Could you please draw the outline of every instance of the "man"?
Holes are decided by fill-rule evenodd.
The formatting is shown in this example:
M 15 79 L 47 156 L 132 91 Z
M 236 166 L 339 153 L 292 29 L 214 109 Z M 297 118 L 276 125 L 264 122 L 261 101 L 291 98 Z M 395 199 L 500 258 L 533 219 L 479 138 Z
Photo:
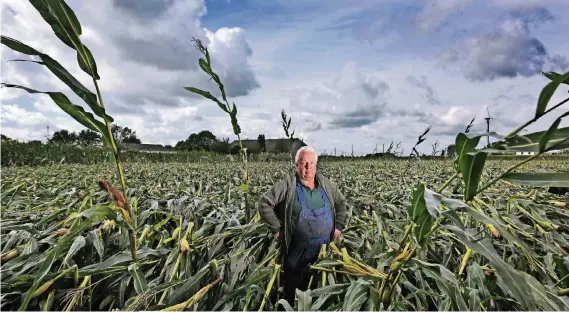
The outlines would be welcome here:
M 274 239 L 280 239 L 284 273 L 284 289 L 285 299 L 293 306 L 297 288 L 303 291 L 307 289 L 310 278 L 309 265 L 315 262 L 322 246 L 338 239 L 345 225 L 346 217 L 346 200 L 339 190 L 336 184 L 316 172 L 317 162 L 317 155 L 315 149 L 305 146 L 298 150 L 295 157 L 296 171 L 278 182 L 261 197 L 258 203 L 258 209 L 261 217 L 274 234 Z M 316 284 L 318 279 L 314 279 L 312 284 Z

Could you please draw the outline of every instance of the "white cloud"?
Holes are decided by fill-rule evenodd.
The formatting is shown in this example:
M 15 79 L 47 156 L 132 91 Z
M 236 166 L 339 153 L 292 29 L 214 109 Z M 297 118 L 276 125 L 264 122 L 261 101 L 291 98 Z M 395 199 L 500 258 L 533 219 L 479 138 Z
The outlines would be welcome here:
M 24 109 L 15 105 L 3 104 L 1 107 L 2 122 L 16 122 L 21 125 L 26 126 L 36 125 L 47 122 L 48 120 L 46 116 L 39 112 L 31 112 Z
M 455 51 L 447 52 L 444 56 L 445 61 L 458 62 L 463 65 L 466 77 L 474 81 L 491 80 L 498 78 L 522 76 L 527 77 L 540 74 L 541 70 L 553 69 L 558 71 L 567 69 L 567 61 L 563 56 L 551 55 L 541 41 L 530 34 L 527 23 L 521 20 L 507 20 L 496 30 L 486 34 L 468 39 Z

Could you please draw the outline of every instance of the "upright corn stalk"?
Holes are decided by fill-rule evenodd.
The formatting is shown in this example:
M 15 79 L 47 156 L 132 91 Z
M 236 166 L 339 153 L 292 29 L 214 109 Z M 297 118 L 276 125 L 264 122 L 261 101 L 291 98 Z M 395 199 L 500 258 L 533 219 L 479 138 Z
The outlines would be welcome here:
M 293 129 L 293 131 L 289 133 L 291 124 L 291 118 L 289 117 L 287 121 L 287 116 L 285 111 L 284 108 L 281 112 L 282 123 L 283 129 L 285 132 L 286 137 L 289 139 L 288 150 L 289 154 L 290 152 L 292 143 L 293 143 L 294 138 L 293 136 L 295 131 Z M 291 162 L 294 167 L 294 160 L 292 155 L 290 155 Z
M 130 247 L 133 260 L 136 260 L 136 232 L 132 225 L 132 221 L 135 217 L 129 203 L 126 191 L 127 187 L 120 157 L 120 151 L 111 130 L 113 118 L 105 113 L 105 107 L 98 84 L 99 77 L 95 60 L 91 52 L 81 41 L 80 37 L 82 32 L 81 25 L 72 9 L 62 0 L 30 0 L 30 2 L 62 42 L 77 52 L 77 58 L 80 68 L 91 77 L 97 94 L 92 92 L 84 86 L 63 67 L 59 62 L 29 46 L 15 39 L 5 36 L 1 36 L 1 43 L 13 50 L 27 55 L 39 57 L 40 61 L 32 60 L 19 60 L 33 62 L 45 66 L 86 103 L 96 116 L 100 117 L 103 121 L 96 117 L 92 113 L 85 111 L 83 107 L 73 104 L 62 92 L 45 92 L 18 85 L 2 83 L 3 87 L 19 88 L 33 94 L 46 94 L 65 112 L 81 124 L 91 130 L 101 134 L 105 145 L 112 151 L 113 159 L 116 165 L 117 173 L 122 189 L 122 194 L 125 202 L 121 209 L 130 233 Z
M 184 87 L 184 89 L 202 96 L 213 101 L 225 112 L 229 115 L 234 133 L 237 137 L 239 142 L 241 159 L 242 159 L 242 183 L 239 188 L 245 194 L 245 208 L 246 220 L 250 220 L 250 210 L 248 202 L 248 195 L 250 183 L 247 171 L 247 156 L 240 137 L 241 131 L 237 118 L 237 108 L 234 102 L 232 106 L 228 103 L 225 91 L 225 88 L 218 75 L 212 70 L 210 56 L 207 48 L 203 46 L 201 40 L 193 38 L 197 50 L 205 56 L 205 58 L 199 58 L 199 64 L 202 70 L 216 82 L 220 91 L 223 101 L 223 102 L 209 92 L 193 87 Z
M 426 245 L 431 235 L 440 228 L 455 235 L 466 249 L 457 277 L 462 278 L 464 269 L 472 254 L 476 253 L 485 258 L 508 288 L 510 295 L 515 298 L 522 308 L 530 310 L 547 309 L 563 309 L 552 300 L 539 302 L 532 299 L 534 293 L 547 293 L 545 286 L 541 284 L 531 284 L 515 268 L 506 262 L 491 248 L 470 232 L 459 218 L 457 212 L 464 212 L 475 220 L 483 223 L 523 250 L 529 262 L 537 262 L 535 254 L 532 249 L 516 237 L 503 225 L 487 216 L 484 212 L 472 207 L 481 200 L 475 197 L 501 180 L 520 185 L 545 187 L 566 186 L 569 181 L 566 174 L 546 172 L 532 173 L 518 173 L 513 171 L 530 161 L 549 151 L 569 147 L 569 127 L 559 128 L 562 119 L 569 116 L 569 112 L 563 113 L 551 124 L 547 130 L 524 135 L 518 135 L 523 129 L 569 101 L 568 97 L 547 110 L 548 103 L 560 84 L 569 84 L 569 72 L 563 74 L 551 73 L 543 74 L 551 80 L 542 90 L 539 96 L 534 117 L 504 137 L 494 133 L 469 134 L 472 121 L 465 131 L 458 134 L 455 141 L 456 155 L 454 162 L 455 174 L 451 177 L 435 192 L 430 190 L 422 183 L 418 183 L 413 189 L 411 204 L 408 208 L 408 213 L 411 220 L 400 243 L 400 247 L 393 259 L 387 277 L 383 281 L 378 292 L 386 307 L 390 305 L 392 295 L 399 279 L 403 273 L 402 269 L 418 251 Z M 534 152 L 535 154 L 517 163 L 481 186 L 484 167 L 488 154 L 503 152 Z M 457 177 L 462 177 L 463 201 L 445 197 L 441 194 Z M 481 149 L 477 149 L 479 141 L 484 136 L 497 137 L 497 141 Z M 457 295 L 452 309 L 464 309 L 465 305 L 463 300 Z M 443 218 L 451 222 L 442 223 Z M 563 289 L 558 289 L 559 294 L 563 293 Z

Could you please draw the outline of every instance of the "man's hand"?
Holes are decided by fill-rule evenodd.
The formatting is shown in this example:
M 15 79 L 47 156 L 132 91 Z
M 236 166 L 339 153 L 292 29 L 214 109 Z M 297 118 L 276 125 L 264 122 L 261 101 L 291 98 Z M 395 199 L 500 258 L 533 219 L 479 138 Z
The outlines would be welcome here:
M 334 241 L 338 241 L 337 240 L 340 236 L 341 235 L 341 231 L 337 229 L 335 229 L 334 237 Z
M 276 232 L 278 233 L 274 234 L 274 240 L 277 240 L 278 239 L 280 235 L 279 236 L 280 232 Z

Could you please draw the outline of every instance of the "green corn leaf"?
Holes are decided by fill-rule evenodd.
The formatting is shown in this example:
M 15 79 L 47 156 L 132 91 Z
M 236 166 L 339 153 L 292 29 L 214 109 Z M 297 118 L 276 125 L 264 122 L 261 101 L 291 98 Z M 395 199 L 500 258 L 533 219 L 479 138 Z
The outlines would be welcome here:
M 202 69 L 204 72 L 209 74 L 211 70 L 208 64 L 204 59 L 200 58 L 199 59 L 199 64 Z
M 166 306 L 171 306 L 180 303 L 189 298 L 193 294 L 199 290 L 198 288 L 202 282 L 204 278 L 210 270 L 209 265 L 203 267 L 190 278 L 182 285 L 177 288 L 172 295 L 169 296 L 167 301 Z
M 51 267 L 56 260 L 64 253 L 66 253 L 71 246 L 76 236 L 83 232 L 86 228 L 90 226 L 90 222 L 80 222 L 70 229 L 70 232 L 59 241 L 55 248 L 48 252 L 47 258 L 43 261 L 41 266 L 36 274 L 33 284 L 29 288 L 25 295 L 21 304 L 18 310 L 21 311 L 25 311 L 28 305 L 32 295 L 35 291 L 41 284 L 46 276 L 50 271 Z
M 546 73 L 542 72 L 543 75 L 549 79 L 553 81 L 554 81 L 560 77 L 561 75 L 558 73 L 554 72 L 550 72 Z M 569 85 L 569 78 L 568 78 L 561 82 L 561 83 Z
M 76 94 L 87 103 L 94 113 L 99 117 L 106 118 L 109 122 L 113 122 L 114 120 L 110 115 L 105 114 L 105 110 L 101 107 L 97 101 L 97 96 L 84 86 L 59 63 L 48 55 L 42 53 L 12 38 L 4 36 L 1 36 L 1 43 L 18 52 L 29 55 L 38 56 L 42 62 L 34 62 L 45 66 L 64 83 Z
M 226 112 L 229 113 L 227 106 L 221 102 L 209 92 L 205 91 L 192 87 L 185 87 L 183 88 L 191 92 L 198 94 L 215 102 L 216 102 L 221 109 Z
M 312 298 L 310 294 L 310 290 L 304 291 L 302 291 L 298 289 L 296 289 L 297 306 L 297 310 L 300 311 L 312 311 Z
M 507 230 L 505 225 L 493 219 L 481 212 L 465 204 L 464 203 L 461 207 L 455 206 L 458 210 L 463 211 L 467 213 L 471 216 L 477 221 L 483 224 L 490 224 L 494 226 L 499 233 L 511 243 L 516 245 L 522 249 L 529 255 L 535 258 L 539 257 L 534 250 L 527 245 L 527 244 Z M 456 223 L 456 219 L 448 218 L 454 221 L 457 226 L 461 226 L 463 225 L 457 222 Z M 443 214 L 447 213 L 446 210 Z
M 325 295 L 336 295 L 345 293 L 347 288 L 351 286 L 353 284 L 349 283 L 344 283 L 340 284 L 330 285 L 311 290 L 310 296 L 315 297 L 319 297 Z
M 99 256 L 99 260 L 103 262 L 104 257 L 104 253 L 105 249 L 103 243 L 98 234 L 96 231 L 90 231 L 88 235 L 91 242 L 93 246 L 97 252 Z
M 455 144 L 456 152 L 457 156 L 455 160 L 455 168 L 460 172 L 460 167 L 462 162 L 465 155 L 471 152 L 475 149 L 479 142 L 481 135 L 474 136 L 463 133 L 459 133 L 455 140 Z
M 481 303 L 480 296 L 480 291 L 477 289 L 470 289 L 468 295 L 469 312 L 470 311 L 479 311 L 481 310 L 480 303 Z
M 241 133 L 241 129 L 238 123 L 236 116 L 232 114 L 231 117 L 231 121 L 233 128 L 234 133 L 235 135 L 239 135 Z
M 504 180 L 514 184 L 521 185 L 536 187 L 569 187 L 569 174 L 567 173 L 540 172 L 530 173 L 525 173 L 511 172 L 506 174 L 501 178 Z
M 543 311 L 569 311 L 569 301 L 564 302 L 561 298 L 557 296 L 557 289 L 550 290 L 550 289 L 542 284 L 534 277 L 529 274 L 522 272 L 522 276 L 526 279 L 526 282 L 529 286 L 531 290 L 531 294 L 534 301 Z
M 31 238 L 28 242 L 24 248 L 23 252 L 22 250 L 22 255 L 25 255 L 35 253 L 38 249 L 38 244 L 36 239 L 35 238 Z
M 477 191 L 480 179 L 482 175 L 484 167 L 485 162 L 487 157 L 487 153 L 481 152 L 472 152 L 462 156 L 460 164 L 460 169 L 464 183 L 465 183 L 464 192 L 464 200 L 467 201 L 471 200 L 475 195 Z
M 77 236 L 73 242 L 68 252 L 63 261 L 66 265 L 70 267 L 70 265 L 68 261 L 84 247 L 86 243 L 86 239 L 82 236 Z
M 50 26 L 57 37 L 64 43 L 71 48 L 77 51 L 77 59 L 80 67 L 83 71 L 96 80 L 101 78 L 98 76 L 96 63 L 91 52 L 80 40 L 81 28 L 79 22 L 70 7 L 62 0 L 30 0 L 30 2 L 36 9 L 42 17 Z
M 120 307 L 124 306 L 126 295 L 126 290 L 128 287 L 133 276 L 127 273 L 129 272 L 125 272 L 122 277 L 120 281 L 120 284 L 118 292 L 118 303 Z
M 63 93 L 59 92 L 46 92 L 40 91 L 25 87 L 17 85 L 2 83 L 3 87 L 19 88 L 33 94 L 38 93 L 46 94 L 50 96 L 53 101 L 65 112 L 72 117 L 78 122 L 88 128 L 94 131 L 98 132 L 102 134 L 105 141 L 110 142 L 110 140 L 105 124 L 99 121 L 90 113 L 85 111 L 83 107 L 73 104 Z
M 490 293 L 486 285 L 486 279 L 482 267 L 478 263 L 474 262 L 469 265 L 467 272 L 467 285 L 469 288 L 476 289 L 480 292 L 480 295 L 484 298 L 490 297 Z
M 537 310 L 535 303 L 530 300 L 531 296 L 531 291 L 522 275 L 510 265 L 504 261 L 500 255 L 499 256 L 488 238 L 481 239 L 474 237 L 471 230 L 464 230 L 452 225 L 442 225 L 442 227 L 453 233 L 466 246 L 490 261 L 491 267 L 496 270 L 498 276 L 504 283 L 508 291 L 513 297 L 517 299 L 522 308 L 528 310 Z
M 434 264 L 428 263 L 417 259 L 413 260 L 413 261 L 420 265 L 422 270 L 426 276 L 433 279 L 436 283 L 438 288 L 449 298 L 452 303 L 452 310 L 467 311 L 468 307 L 459 289 L 458 281 L 453 273 L 443 266 L 438 264 Z
M 2 224 L 2 229 L 3 231 L 22 230 L 34 235 L 36 234 L 40 234 L 37 229 L 35 229 L 33 224 L 31 223 L 24 223 L 26 224 L 22 224 L 6 225 Z
M 504 140 L 491 144 L 491 147 L 480 150 L 489 153 L 520 152 L 533 152 L 537 153 L 541 150 L 539 144 L 544 135 L 548 131 L 542 131 L 523 135 L 517 135 Z M 569 140 L 566 139 L 569 137 L 569 127 L 565 127 L 563 128 L 558 128 L 548 139 L 548 141 L 544 150 L 547 151 L 553 149 L 561 149 L 569 147 Z
M 351 283 L 346 292 L 345 296 L 342 311 L 359 311 L 368 298 L 370 282 L 362 279 L 358 279 L 358 280 Z
M 135 290 L 137 294 L 140 294 L 148 290 L 148 284 L 145 277 L 138 266 L 137 263 L 132 263 L 134 264 L 129 265 L 128 270 L 130 273 L 133 279 Z
M 117 216 L 117 211 L 109 206 L 97 206 L 86 210 L 76 215 L 76 218 L 84 217 L 91 221 L 94 224 L 98 223 L 105 219 L 115 220 Z
M 544 134 L 540 137 L 539 144 L 539 154 L 548 150 L 547 146 L 549 142 L 554 135 L 557 131 L 558 127 L 561 122 L 562 119 L 568 116 L 569 116 L 569 111 L 557 118 L 554 122 Z M 561 140 L 560 144 L 564 143 Z M 567 139 L 569 139 L 569 136 L 567 136 Z
M 556 77 L 548 84 L 544 87 L 540 93 L 536 109 L 535 118 L 541 117 L 545 112 L 548 104 L 551 98 L 561 83 L 568 79 L 569 79 L 569 72 Z
M 429 212 L 425 198 L 425 185 L 419 182 L 413 189 L 412 197 L 412 201 L 410 206 L 408 206 L 408 213 L 412 220 L 415 225 L 413 232 L 415 237 L 419 243 L 419 245 L 424 246 L 428 239 L 427 235 L 431 229 L 434 223 L 435 219 Z M 435 209 L 433 206 L 431 209 Z

